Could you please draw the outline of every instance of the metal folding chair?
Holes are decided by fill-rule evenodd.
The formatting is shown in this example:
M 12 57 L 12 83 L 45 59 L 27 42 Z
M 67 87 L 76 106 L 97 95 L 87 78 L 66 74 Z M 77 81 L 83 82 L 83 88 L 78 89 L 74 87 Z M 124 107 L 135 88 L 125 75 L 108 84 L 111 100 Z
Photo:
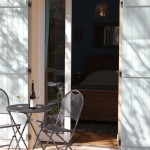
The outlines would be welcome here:
M 14 139 L 15 139 L 17 143 L 17 136 L 16 138 L 17 129 L 17 127 L 19 131 L 19 129 L 21 125 L 22 124 L 18 124 L 16 125 L 12 123 L 11 118 L 6 109 L 8 105 L 9 106 L 10 105 L 9 98 L 7 94 L 4 90 L 0 88 L 0 115 L 7 115 L 5 116 L 9 115 L 8 116 L 10 123 L 6 124 L 5 122 L 5 124 L 3 123 L 1 124 L 0 122 L 0 129 L 8 128 L 12 128 L 13 132 L 13 135 L 10 141 L 10 143 L 6 144 L 4 144 L 0 145 L 0 147 L 9 146 L 8 149 L 10 149 L 10 147 Z M 19 149 L 21 148 L 19 147 L 18 147 Z M 8 134 L 10 134 L 9 132 Z
M 36 141 L 34 146 L 35 146 L 38 140 L 41 133 L 42 132 L 43 132 L 47 135 L 48 139 L 48 140 L 44 148 L 42 149 L 46 149 L 46 148 L 51 141 L 54 145 L 55 145 L 57 149 L 61 149 L 60 148 L 58 144 L 60 143 L 54 141 L 53 136 L 54 134 L 59 137 L 62 141 L 65 147 L 65 150 L 68 148 L 72 149 L 71 146 L 72 145 L 71 140 L 76 129 L 79 119 L 81 112 L 83 107 L 84 101 L 82 94 L 77 90 L 72 90 L 66 94 L 63 99 L 61 103 L 60 109 L 56 119 L 56 121 L 54 125 L 48 123 L 44 121 L 43 122 L 41 125 L 41 129 L 38 135 L 38 137 Z M 64 127 L 64 121 L 66 118 L 73 122 L 72 124 L 72 128 L 70 129 L 68 129 Z M 61 135 L 65 133 L 70 133 L 70 138 L 67 140 Z M 71 109 L 69 111 L 68 106 L 69 104 L 71 107 Z M 51 116 L 50 117 L 51 119 Z
M 64 70 L 58 70 L 53 68 L 49 68 L 48 71 L 49 75 L 48 88 L 48 104 L 51 104 L 51 102 L 55 102 L 56 104 L 55 106 L 56 108 L 54 113 L 57 114 L 58 112 L 59 107 L 60 109 L 60 103 L 62 99 L 64 96 L 64 72 L 65 74 Z

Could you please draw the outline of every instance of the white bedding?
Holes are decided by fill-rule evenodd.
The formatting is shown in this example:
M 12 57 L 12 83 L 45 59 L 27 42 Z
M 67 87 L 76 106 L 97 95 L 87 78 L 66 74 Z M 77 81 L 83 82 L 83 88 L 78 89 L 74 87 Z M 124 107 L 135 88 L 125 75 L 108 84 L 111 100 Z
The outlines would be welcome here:
M 93 72 L 86 77 L 80 84 L 85 85 L 118 85 L 118 76 L 117 71 L 113 70 L 99 70 L 101 71 L 97 71 Z

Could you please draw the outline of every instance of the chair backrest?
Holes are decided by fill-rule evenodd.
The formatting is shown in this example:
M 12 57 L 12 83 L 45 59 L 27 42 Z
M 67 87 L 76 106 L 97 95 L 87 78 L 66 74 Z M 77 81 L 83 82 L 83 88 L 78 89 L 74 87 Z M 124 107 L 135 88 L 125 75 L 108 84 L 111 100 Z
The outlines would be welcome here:
M 9 98 L 7 94 L 4 90 L 0 88 L 0 114 L 8 114 L 7 109 L 6 111 L 7 105 L 8 107 L 10 103 L 9 102 Z
M 59 104 L 59 102 L 62 98 L 64 95 L 64 70 L 58 70 L 51 68 L 49 68 L 48 73 L 49 73 L 48 82 L 49 91 L 52 91 L 53 94 L 50 96 L 49 95 L 50 101 L 52 100 L 56 100 L 57 98 L 58 102 Z
M 55 82 L 56 83 L 60 82 L 64 83 L 64 70 L 59 70 L 50 68 L 48 71 L 48 72 L 50 75 L 50 80 L 49 78 L 50 82 Z
M 71 115 L 66 117 L 68 117 L 72 120 L 76 121 L 75 122 L 76 125 L 78 121 L 83 107 L 84 101 L 82 94 L 77 90 L 72 90 L 66 94 L 63 99 L 61 105 L 59 115 L 61 119 L 61 116 L 66 116 L 67 113 L 67 115 L 69 114 Z M 67 109 L 69 108 L 68 105 L 72 106 L 71 107 L 71 109 Z

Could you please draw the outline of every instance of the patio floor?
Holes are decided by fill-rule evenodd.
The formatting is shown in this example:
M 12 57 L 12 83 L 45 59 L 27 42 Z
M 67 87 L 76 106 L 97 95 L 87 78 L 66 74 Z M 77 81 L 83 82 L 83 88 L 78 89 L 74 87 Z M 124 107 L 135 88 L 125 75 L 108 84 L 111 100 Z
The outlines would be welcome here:
M 73 145 L 71 146 L 73 149 L 74 150 L 117 150 L 117 143 L 116 134 L 112 133 L 107 133 L 85 132 L 76 132 L 72 141 L 73 143 Z M 52 144 L 51 144 L 45 149 L 48 150 L 56 150 L 56 147 Z M 41 146 L 39 145 L 41 144 L 37 144 L 35 150 L 42 150 Z M 0 150 L 5 150 L 8 148 L 0 148 Z M 63 145 L 62 145 L 59 147 L 63 148 Z M 23 149 L 21 150 L 26 150 L 24 149 Z M 14 150 L 13 148 L 12 150 Z M 29 150 L 31 150 L 30 148 Z
M 74 146 L 73 144 L 72 149 L 75 150 L 117 150 L 117 148 L 110 148 L 104 147 L 106 148 L 101 147 L 87 146 Z M 48 146 L 50 147 L 46 148 L 46 150 L 58 150 L 53 146 Z M 7 150 L 7 148 L 0 148 L 0 150 Z M 37 148 L 34 150 L 43 150 L 41 148 Z M 9 150 L 13 150 L 15 149 L 11 149 Z M 21 150 L 26 150 L 24 149 L 23 149 Z M 29 150 L 31 150 L 30 148 Z

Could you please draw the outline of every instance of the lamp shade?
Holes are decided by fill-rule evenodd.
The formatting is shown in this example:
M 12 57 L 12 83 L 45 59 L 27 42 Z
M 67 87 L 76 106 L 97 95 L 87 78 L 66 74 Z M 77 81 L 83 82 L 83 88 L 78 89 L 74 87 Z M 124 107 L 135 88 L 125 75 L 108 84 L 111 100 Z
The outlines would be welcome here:
M 102 2 L 100 3 L 98 3 L 95 8 L 95 12 L 97 17 L 106 17 L 108 14 L 108 5 Z

